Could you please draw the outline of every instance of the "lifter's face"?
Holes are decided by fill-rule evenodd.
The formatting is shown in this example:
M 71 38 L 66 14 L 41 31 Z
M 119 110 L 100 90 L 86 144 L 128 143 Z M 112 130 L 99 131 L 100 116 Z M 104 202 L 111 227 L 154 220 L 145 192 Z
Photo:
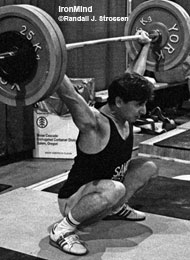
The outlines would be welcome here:
M 133 123 L 143 115 L 146 114 L 146 102 L 132 101 L 128 101 L 130 102 L 124 103 L 123 100 L 120 104 L 120 111 L 122 118 L 126 121 Z

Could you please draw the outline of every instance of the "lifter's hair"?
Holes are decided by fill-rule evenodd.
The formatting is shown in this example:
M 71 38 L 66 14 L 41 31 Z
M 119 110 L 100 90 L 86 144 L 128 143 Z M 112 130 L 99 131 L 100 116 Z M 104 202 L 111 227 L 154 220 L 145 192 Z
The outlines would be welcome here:
M 139 74 L 133 72 L 133 73 L 126 72 L 120 76 L 115 78 L 109 86 L 108 89 L 108 100 L 107 100 L 109 105 L 115 105 L 115 97 L 119 97 L 126 103 L 130 101 L 137 101 L 141 103 L 143 103 L 152 99 L 153 97 L 153 84 L 144 77 Z

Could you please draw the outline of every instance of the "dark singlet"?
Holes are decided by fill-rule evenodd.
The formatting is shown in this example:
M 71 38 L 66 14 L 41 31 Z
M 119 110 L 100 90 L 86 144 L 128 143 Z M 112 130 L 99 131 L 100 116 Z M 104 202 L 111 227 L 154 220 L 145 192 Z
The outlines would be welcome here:
M 110 137 L 108 143 L 105 148 L 101 151 L 95 154 L 87 154 L 81 151 L 78 146 L 78 138 L 76 143 L 77 149 L 77 155 L 74 160 L 74 163 L 71 170 L 70 170 L 68 178 L 60 190 L 58 196 L 60 198 L 68 198 L 73 194 L 83 185 L 90 182 L 95 180 L 106 179 L 111 179 L 119 181 L 123 181 L 124 175 L 127 168 L 129 159 L 131 158 L 133 143 L 133 136 L 132 125 L 130 125 L 130 131 L 129 135 L 126 140 L 122 139 L 122 138 L 118 131 L 114 122 L 108 117 L 105 115 L 108 119 L 110 124 Z

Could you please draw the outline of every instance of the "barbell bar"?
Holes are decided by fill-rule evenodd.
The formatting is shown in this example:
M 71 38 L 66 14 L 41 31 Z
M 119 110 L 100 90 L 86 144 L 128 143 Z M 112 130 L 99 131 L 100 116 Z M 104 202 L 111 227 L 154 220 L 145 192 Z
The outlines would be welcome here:
M 12 46 L 10 50 L 6 51 L 7 52 L 0 53 L 0 74 L 3 80 L 7 81 L 13 84 L 16 83 L 18 84 L 23 82 L 23 80 L 26 80 L 30 73 L 28 70 L 36 66 L 35 61 L 36 57 L 35 56 L 35 52 L 33 52 L 33 61 L 28 60 L 28 57 L 31 57 L 31 48 L 30 43 L 18 35 L 14 34 L 14 32 L 9 32 L 0 42 L 0 46 L 2 46 L 2 40 L 7 46 L 7 36 L 12 42 L 14 39 L 14 44 L 19 44 L 23 41 L 23 43 L 18 47 Z M 127 36 L 108 38 L 101 39 L 81 42 L 72 43 L 68 44 L 62 43 L 67 50 L 72 50 L 78 48 L 83 48 L 89 46 L 113 42 L 118 42 L 139 40 L 141 39 L 140 35 L 135 35 L 131 36 Z M 158 31 L 152 36 L 157 37 Z M 29 63 L 29 69 L 25 68 Z M 61 72 L 59 70 L 58 77 Z M 19 66 L 17 65 L 19 61 Z M 65 60 L 62 62 L 65 63 Z M 17 42 L 15 43 L 15 39 Z
M 114 42 L 119 42 L 132 41 L 136 41 L 141 39 L 141 36 L 139 35 L 133 35 L 129 36 L 114 37 L 99 39 L 95 40 L 85 41 L 73 43 L 66 44 L 66 50 L 71 50 L 79 48 L 83 48 L 87 46 L 95 45 Z M 4 59 L 16 56 L 17 55 L 22 55 L 20 54 L 19 54 L 18 49 L 16 49 L 11 51 L 11 50 L 4 53 L 0 53 L 0 59 Z M 149 34 L 149 37 L 153 39 L 153 42 L 155 42 L 154 38 L 158 38 L 160 34 L 159 35 L 159 31 L 155 31 L 155 33 L 151 34 Z
M 28 73 L 25 73 L 26 70 L 24 69 L 26 65 L 30 63 L 27 59 L 31 54 L 28 47 L 26 48 L 28 44 L 28 42 L 23 42 L 23 44 L 18 47 L 13 46 L 12 49 L 2 53 L 0 53 L 0 73 L 3 79 L 9 82 L 14 83 L 20 83 L 28 77 Z M 66 50 L 72 50 L 78 48 L 85 48 L 83 47 L 94 45 L 107 43 L 114 42 L 118 42 L 139 40 L 141 39 L 140 35 L 135 35 L 131 36 L 127 36 L 108 38 L 101 39 L 88 41 L 80 42 L 65 44 L 63 43 Z M 17 35 L 13 35 L 10 40 L 16 39 L 16 36 L 20 38 L 19 40 L 20 42 L 23 40 L 21 36 L 21 38 Z M 19 63 L 20 65 L 18 69 L 18 61 L 20 61 Z M 11 34 L 15 34 L 11 32 L 7 37 Z M 4 40 L 6 45 L 6 43 L 5 38 L 2 39 Z M 21 57 L 25 56 L 26 58 L 24 59 Z M 0 47 L 2 44 L 0 40 L 0 42 Z M 34 65 L 35 66 L 33 63 L 30 67 Z M 153 35 L 156 37 L 156 34 Z M 34 59 L 35 61 L 35 56 Z
M 116 37 L 100 39 L 88 41 L 72 43 L 66 44 L 66 48 L 67 50 L 71 50 L 77 48 L 82 48 L 88 46 L 100 44 L 115 42 L 120 42 L 131 41 L 135 41 L 140 40 L 141 37 L 138 35 L 132 35 L 130 36 L 126 36 Z

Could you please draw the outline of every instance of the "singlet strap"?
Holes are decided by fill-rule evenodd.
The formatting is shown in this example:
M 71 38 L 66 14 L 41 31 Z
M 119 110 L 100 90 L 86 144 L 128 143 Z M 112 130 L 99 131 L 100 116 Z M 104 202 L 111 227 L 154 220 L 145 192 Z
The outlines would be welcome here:
M 119 135 L 120 136 L 119 132 L 116 126 L 116 125 L 112 119 L 104 113 L 100 111 L 101 114 L 107 118 L 108 118 L 109 121 L 111 126 L 113 126 L 114 130 L 116 130 L 116 131 Z M 129 135 L 130 137 L 133 132 L 133 126 L 130 122 L 129 125 Z

